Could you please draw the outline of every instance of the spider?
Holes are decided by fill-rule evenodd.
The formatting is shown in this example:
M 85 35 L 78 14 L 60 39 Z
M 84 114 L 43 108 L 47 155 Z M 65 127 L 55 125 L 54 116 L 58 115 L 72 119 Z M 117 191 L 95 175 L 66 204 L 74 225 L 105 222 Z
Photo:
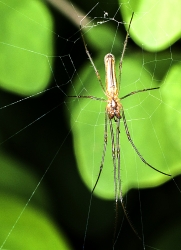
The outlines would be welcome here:
M 115 58 L 113 54 L 109 53 L 104 57 L 105 71 L 106 89 L 104 86 L 98 71 L 95 65 L 89 52 L 82 33 L 81 34 L 84 45 L 86 53 L 93 67 L 98 80 L 105 95 L 107 99 L 100 98 L 93 96 L 70 96 L 68 97 L 83 98 L 87 98 L 100 101 L 107 102 L 107 105 L 105 111 L 105 120 L 104 139 L 104 143 L 103 152 L 97 179 L 91 192 L 92 196 L 97 185 L 103 169 L 104 161 L 106 152 L 107 142 L 107 131 L 108 123 L 109 121 L 111 139 L 112 147 L 112 155 L 114 171 L 114 186 L 115 194 L 116 212 L 119 199 L 120 199 L 123 210 L 126 217 L 131 227 L 138 237 L 141 239 L 137 232 L 133 226 L 128 216 L 123 200 L 123 196 L 121 188 L 120 167 L 120 120 L 123 119 L 124 128 L 125 128 L 126 135 L 133 148 L 143 163 L 150 167 L 158 172 L 167 176 L 172 176 L 157 169 L 151 165 L 145 160 L 136 147 L 131 137 L 127 124 L 123 106 L 120 101 L 130 96 L 142 92 L 155 90 L 160 88 L 158 87 L 150 88 L 133 91 L 122 97 L 119 97 L 119 87 L 116 79 L 115 66 Z M 125 52 L 129 36 L 129 32 L 131 24 L 134 14 L 133 12 L 130 20 L 125 40 L 123 46 L 123 48 L 119 64 L 119 71 L 121 76 L 123 59 Z M 116 129 L 115 134 L 113 127 L 113 119 L 116 124 Z

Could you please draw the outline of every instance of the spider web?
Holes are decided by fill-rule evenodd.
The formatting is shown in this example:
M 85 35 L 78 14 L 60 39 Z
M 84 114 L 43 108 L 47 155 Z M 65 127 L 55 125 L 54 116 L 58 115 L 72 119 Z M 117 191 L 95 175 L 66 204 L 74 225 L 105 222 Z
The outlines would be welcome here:
M 95 191 L 95 195 L 89 208 L 90 192 L 95 183 L 102 155 L 104 130 L 104 115 L 106 103 L 87 99 L 71 99 L 67 95 L 91 95 L 101 98 L 106 98 L 98 82 L 92 66 L 87 58 L 78 27 L 70 24 L 70 17 L 77 17 L 76 25 L 81 24 L 83 35 L 94 62 L 104 83 L 104 68 L 103 59 L 106 53 L 110 52 L 115 55 L 118 70 L 118 65 L 129 20 L 126 15 L 126 10 L 131 13 L 133 9 L 131 1 L 126 1 L 120 5 L 103 1 L 92 3 L 88 6 L 82 6 L 85 12 L 80 13 L 74 2 L 70 4 L 69 20 L 58 13 L 58 7 L 46 6 L 54 17 L 55 27 L 36 19 L 11 2 L 0 1 L 0 5 L 18 18 L 29 22 L 37 31 L 46 31 L 49 36 L 53 38 L 55 50 L 40 53 L 30 43 L 28 48 L 14 42 L 1 39 L 0 43 L 9 53 L 6 59 L 10 61 L 14 53 L 25 53 L 27 57 L 34 53 L 34 63 L 40 64 L 39 60 L 43 59 L 47 69 L 43 81 L 47 83 L 42 87 L 31 89 L 31 78 L 33 74 L 39 74 L 41 70 L 37 65 L 37 72 L 29 74 L 24 84 L 27 88 L 21 89 L 13 85 L 6 89 L 2 87 L 0 100 L 1 130 L 1 201 L 2 216 L 1 249 L 12 249 L 18 243 L 20 249 L 28 249 L 27 245 L 34 249 L 48 248 L 47 238 L 50 246 L 56 249 L 70 249 L 69 243 L 76 249 L 82 248 L 85 235 L 85 249 L 108 249 L 113 248 L 112 241 L 115 220 L 113 171 L 110 140 L 108 131 L 108 144 L 103 172 Z M 127 140 L 122 121 L 121 125 L 121 165 L 122 175 L 121 180 L 126 206 L 130 219 L 144 240 L 140 242 L 131 230 L 120 210 L 117 224 L 119 232 L 115 248 L 132 249 L 134 243 L 134 248 L 143 249 L 167 249 L 174 242 L 179 246 L 179 239 L 176 232 L 180 231 L 178 218 L 180 205 L 179 177 L 172 179 L 179 173 L 180 143 L 178 136 L 180 131 L 179 82 L 179 69 L 181 61 L 178 52 L 179 46 L 169 41 L 169 46 L 161 52 L 157 37 L 150 28 L 150 26 L 145 24 L 146 28 L 150 30 L 154 41 L 158 44 L 153 53 L 149 47 L 151 43 L 147 45 L 145 41 L 139 44 L 139 38 L 134 41 L 129 39 L 123 63 L 123 70 L 121 78 L 120 97 L 135 90 L 160 86 L 159 90 L 137 94 L 122 101 L 130 133 L 135 145 L 146 160 L 155 167 L 172 175 L 171 182 L 165 182 L 169 179 L 150 169 L 142 163 Z M 136 12 L 131 26 L 130 35 L 135 37 L 136 25 L 142 23 L 141 16 L 149 15 L 158 1 L 147 7 L 146 12 L 142 10 Z M 17 75 L 21 77 L 23 65 L 16 65 L 15 71 Z M 38 246 L 39 232 L 44 232 L 43 245 Z M 176 228 L 174 235 L 169 231 L 172 227 Z M 122 21 L 120 11 L 125 10 Z M 169 33 L 163 32 L 162 36 L 168 37 Z M 22 25 L 25 29 L 23 35 L 30 32 Z M 163 25 L 159 24 L 160 30 L 164 30 Z M 15 35 L 20 31 L 15 27 Z M 119 74 L 117 70 L 117 79 L 119 82 Z M 25 231 L 28 224 L 29 232 Z

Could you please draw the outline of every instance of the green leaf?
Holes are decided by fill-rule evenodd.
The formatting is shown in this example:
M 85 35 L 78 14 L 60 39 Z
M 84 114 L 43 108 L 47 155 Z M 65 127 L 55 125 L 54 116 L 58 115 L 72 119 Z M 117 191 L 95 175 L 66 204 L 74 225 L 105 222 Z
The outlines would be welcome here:
M 43 210 L 47 207 L 49 199 L 42 184 L 37 190 L 35 189 L 39 183 L 39 179 L 32 172 L 28 171 L 28 166 L 27 166 L 13 158 L 13 157 L 1 152 L 0 157 L 1 174 L 0 177 L 0 218 L 0 247 L 3 243 L 3 249 L 28 249 L 71 249 L 66 239 L 61 230 L 57 228 L 48 216 Z M 33 198 L 31 201 L 26 198 L 33 194 Z M 38 208 L 37 204 L 38 204 L 43 209 Z M 36 192 L 32 194 L 32 192 L 36 190 Z
M 120 97 L 136 90 L 154 87 L 161 86 L 159 90 L 141 93 L 128 97 L 122 101 L 130 134 L 136 147 L 147 162 L 157 169 L 173 176 L 180 174 L 179 157 L 180 146 L 175 144 L 176 151 L 172 144 L 173 139 L 164 135 L 169 134 L 170 126 L 166 119 L 172 119 L 170 115 L 164 116 L 170 111 L 170 107 L 167 103 L 163 101 L 167 96 L 165 89 L 167 89 L 165 77 L 169 78 L 168 71 L 168 66 L 170 59 L 170 51 L 156 55 L 160 60 L 155 60 L 155 55 L 144 52 L 144 54 L 132 51 L 127 53 L 124 59 L 121 80 L 121 86 Z M 71 127 L 73 132 L 74 148 L 80 175 L 87 186 L 91 191 L 95 183 L 98 175 L 103 152 L 106 102 L 82 98 L 68 99 L 71 118 Z M 121 159 L 121 181 L 123 194 L 133 188 L 139 188 L 154 187 L 162 184 L 171 178 L 161 174 L 145 165 L 138 156 L 127 139 L 122 119 L 121 121 L 120 131 Z M 89 61 L 82 70 L 74 86 L 73 92 L 68 94 L 76 96 L 81 95 L 93 96 L 107 99 L 97 79 L 93 68 Z M 108 144 L 106 154 L 104 167 L 99 181 L 94 193 L 99 196 L 106 199 L 114 199 L 114 190 L 112 152 L 110 135 L 108 126 Z M 104 77 L 105 73 L 103 60 L 104 55 L 100 52 L 98 58 L 93 60 L 100 74 L 104 86 Z M 180 125 L 180 113 L 174 111 L 174 105 L 172 109 Z M 116 68 L 117 70 L 120 57 L 119 50 L 115 56 L 117 61 Z M 178 75 L 170 80 L 175 83 L 177 77 L 177 86 L 179 90 Z M 173 91 L 170 100 L 173 100 L 174 90 L 174 88 L 169 89 L 167 92 Z M 163 91 L 161 85 L 157 85 L 162 81 L 163 85 Z M 168 63 L 162 59 L 167 57 Z M 175 53 L 172 53 L 173 58 L 176 58 Z M 179 66 L 175 71 L 179 72 Z M 178 93 L 178 105 L 180 97 Z M 172 67 L 169 67 L 172 73 Z M 104 40 L 105 36 L 100 39 Z
M 122 13 L 123 19 L 127 23 L 127 27 L 133 11 L 135 12 L 133 20 L 131 26 L 130 33 L 133 40 L 141 47 L 149 51 L 160 51 L 169 47 L 181 37 L 180 26 L 178 25 L 181 21 L 180 8 L 181 10 L 181 1 L 177 0 L 172 1 L 168 1 L 160 0 L 161 1 L 153 0 L 136 0 L 138 1 L 130 0 L 132 1 L 119 0 L 119 4 L 121 4 L 120 12 Z
M 162 92 L 163 102 L 166 103 L 166 104 L 163 111 L 165 124 L 166 124 L 165 129 L 166 129 L 165 133 L 166 137 L 169 142 L 170 146 L 169 149 L 169 156 L 170 162 L 169 161 L 170 166 L 172 163 L 172 174 L 173 172 L 175 176 L 176 175 L 180 174 L 181 165 L 180 161 L 181 143 L 181 141 L 177 138 L 180 134 L 181 128 L 181 116 L 180 118 L 181 110 L 181 105 L 180 107 L 181 99 L 181 87 L 179 79 L 181 79 L 180 63 L 175 63 L 171 68 L 165 78 L 163 87 L 162 88 Z
M 12 193 L 22 199 L 27 199 L 26 197 L 30 195 L 37 185 L 39 181 L 37 177 L 31 172 L 27 169 L 31 169 L 31 167 L 13 158 L 11 154 L 10 155 L 6 153 L 4 153 L 1 149 L 0 154 L 0 164 L 1 168 L 0 183 L 1 191 L 5 192 L 6 193 Z M 47 202 L 47 198 L 45 194 L 46 193 L 42 185 L 34 196 L 34 201 L 42 204 L 43 207 L 47 207 L 48 203 Z
M 53 37 L 51 32 L 53 28 L 52 19 L 48 10 L 42 1 L 32 1 L 24 0 L 20 1 L 16 0 L 9 0 L 4 3 L 0 2 L 0 20 L 1 24 L 0 35 L 0 86 L 6 90 L 23 95 L 30 95 L 39 92 L 47 87 L 51 75 L 51 71 L 52 57 L 51 59 L 53 48 Z
M 123 35 L 122 37 L 120 33 L 118 33 L 116 38 L 115 40 L 111 39 L 114 37 L 117 26 L 115 27 L 112 25 L 116 23 L 111 20 L 109 21 L 98 23 L 98 25 L 94 26 L 91 28 L 89 28 L 89 25 L 87 29 L 85 28 L 82 29 L 83 35 L 86 42 L 87 43 L 91 45 L 92 45 L 93 48 L 99 51 L 100 49 L 100 51 L 106 48 L 110 49 L 106 52 L 111 51 L 112 51 L 113 54 L 115 52 L 111 49 L 115 50 L 119 48 L 120 48 L 120 44 L 122 44 L 124 40 Z M 104 37 L 104 43 L 102 40 L 97 38 Z
M 1 227 L 0 228 L 0 242 L 1 248 L 3 243 L 3 249 L 12 249 L 25 250 L 32 249 L 36 250 L 43 249 L 64 249 L 66 250 L 71 249 L 65 237 L 61 231 L 56 227 L 51 219 L 45 214 L 41 211 L 29 204 L 23 212 L 24 203 L 19 199 L 9 195 L 1 193 L 0 204 L 0 211 L 1 215 L 0 220 Z M 19 219 L 19 214 L 21 216 Z

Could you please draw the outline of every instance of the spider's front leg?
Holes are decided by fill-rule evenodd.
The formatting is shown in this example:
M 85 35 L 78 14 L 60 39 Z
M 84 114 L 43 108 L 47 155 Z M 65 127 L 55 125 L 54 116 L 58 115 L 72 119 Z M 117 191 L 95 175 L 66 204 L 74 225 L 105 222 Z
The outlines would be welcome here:
M 94 191 L 96 187 L 98 182 L 101 175 L 101 173 L 103 169 L 104 162 L 105 156 L 107 145 L 107 130 L 108 116 L 106 110 L 105 113 L 105 122 L 104 137 L 104 146 L 102 156 L 100 167 L 97 179 L 91 192 L 93 194 Z

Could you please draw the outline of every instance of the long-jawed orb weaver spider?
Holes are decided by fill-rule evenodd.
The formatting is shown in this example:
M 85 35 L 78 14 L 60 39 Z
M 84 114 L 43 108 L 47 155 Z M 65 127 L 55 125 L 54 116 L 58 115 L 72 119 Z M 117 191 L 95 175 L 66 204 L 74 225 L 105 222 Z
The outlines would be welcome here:
M 84 45 L 86 53 L 93 67 L 96 74 L 98 80 L 105 95 L 107 99 L 100 98 L 93 96 L 70 96 L 68 97 L 81 98 L 87 98 L 99 101 L 108 102 L 105 111 L 105 118 L 104 141 L 104 145 L 101 162 L 99 170 L 97 179 L 95 183 L 91 192 L 91 196 L 92 196 L 97 185 L 103 169 L 104 161 L 106 152 L 107 142 L 107 131 L 108 123 L 109 121 L 112 147 L 112 155 L 114 171 L 114 184 L 115 196 L 116 210 L 117 212 L 118 203 L 119 199 L 120 199 L 123 210 L 126 217 L 131 227 L 138 237 L 141 239 L 137 232 L 133 226 L 128 216 L 123 200 L 123 196 L 121 186 L 120 161 L 120 120 L 123 119 L 124 128 L 125 128 L 126 135 L 133 148 L 143 163 L 160 173 L 167 176 L 172 176 L 157 169 L 148 163 L 142 156 L 136 147 L 132 140 L 127 124 L 123 106 L 120 101 L 130 96 L 142 92 L 155 90 L 160 88 L 159 87 L 149 88 L 134 91 L 120 98 L 119 95 L 119 86 L 116 78 L 115 67 L 115 59 L 113 54 L 109 53 L 104 57 L 105 70 L 105 74 L 106 88 L 104 86 L 98 71 L 95 65 L 89 52 L 82 33 L 81 34 Z M 128 40 L 130 27 L 135 12 L 133 12 L 130 20 L 126 36 L 124 43 L 122 52 L 119 64 L 119 71 L 121 76 L 123 59 L 125 52 Z M 115 134 L 113 127 L 113 119 L 116 124 L 116 129 Z

